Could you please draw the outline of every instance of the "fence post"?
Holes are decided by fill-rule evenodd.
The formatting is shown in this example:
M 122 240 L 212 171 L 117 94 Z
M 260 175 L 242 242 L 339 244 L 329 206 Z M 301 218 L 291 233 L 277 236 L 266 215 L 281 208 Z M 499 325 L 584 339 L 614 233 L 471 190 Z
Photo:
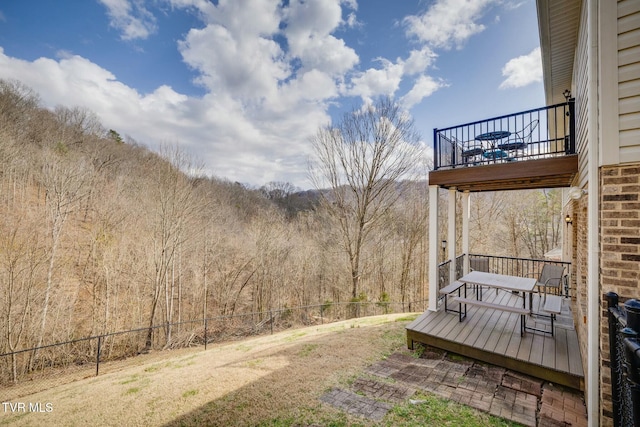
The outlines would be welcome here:
M 624 340 L 626 361 L 625 365 L 626 371 L 626 378 L 631 396 L 631 400 L 632 406 L 630 415 L 633 417 L 634 425 L 640 425 L 640 360 L 639 358 L 640 346 L 637 339 L 640 329 L 640 301 L 632 299 L 625 302 L 624 306 L 627 313 L 627 329 L 633 330 L 633 337 L 629 337 Z
M 620 367 L 622 362 L 617 343 L 618 327 L 616 318 L 613 313 L 613 309 L 617 309 L 618 303 L 618 295 L 613 292 L 609 292 L 604 295 L 607 301 L 608 313 L 609 337 L 610 362 L 611 378 L 613 415 L 614 427 L 621 427 L 621 420 L 619 415 L 621 412 L 621 391 L 619 387 L 621 379 L 621 373 L 618 367 Z
M 322 323 L 323 325 L 323 306 L 321 303 L 320 308 L 321 325 Z
M 624 306 L 627 313 L 627 327 L 633 329 L 636 333 L 640 332 L 640 301 L 632 299 L 625 302 Z
M 274 322 L 273 313 L 271 310 L 269 313 L 270 319 L 270 323 L 271 335 L 273 335 L 273 324 Z
M 633 420 L 633 425 L 637 426 L 640 425 L 640 355 L 639 357 L 640 347 L 636 338 L 628 338 L 624 340 L 626 357 L 626 373 L 632 404 L 631 413 Z
M 101 348 L 102 336 L 98 336 L 97 350 L 96 357 L 96 376 L 100 375 L 99 374 L 99 368 L 100 358 Z
M 207 348 L 207 344 L 208 340 L 207 333 L 208 322 L 206 318 L 204 320 L 204 349 L 206 352 Z

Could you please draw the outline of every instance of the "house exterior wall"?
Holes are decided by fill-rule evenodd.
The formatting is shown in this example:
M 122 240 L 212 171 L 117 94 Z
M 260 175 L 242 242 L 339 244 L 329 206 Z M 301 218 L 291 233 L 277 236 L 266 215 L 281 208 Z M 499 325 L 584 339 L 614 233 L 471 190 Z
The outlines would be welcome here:
M 600 330 L 599 335 L 600 384 L 598 388 L 600 407 L 600 426 L 613 426 L 607 318 L 606 305 L 601 295 L 610 291 L 618 293 L 622 301 L 632 298 L 640 299 L 640 3 L 636 0 L 599 0 L 597 49 L 589 45 L 589 9 L 583 0 L 576 50 L 574 58 L 572 93 L 576 99 L 576 147 L 579 154 L 579 171 L 572 185 L 588 190 L 599 191 L 598 217 L 600 225 L 598 242 L 599 260 Z M 589 257 L 587 196 L 566 203 L 566 211 L 574 219 L 566 233 L 568 252 L 573 263 L 572 276 L 574 319 L 579 338 L 584 366 L 588 364 L 588 263 Z M 599 171 L 597 182 L 589 182 L 589 150 L 599 150 Z M 598 71 L 597 96 L 592 91 L 594 82 L 590 80 L 589 67 L 594 58 L 589 55 L 597 55 Z M 596 118 L 598 123 L 595 127 L 589 121 Z
M 600 202 L 600 295 L 612 291 L 619 295 L 622 303 L 631 298 L 640 299 L 640 2 L 631 0 L 617 1 L 614 17 L 607 17 L 613 8 L 607 10 L 601 9 L 601 33 L 600 60 L 602 69 L 607 65 L 609 51 L 606 42 L 609 34 L 615 33 L 615 60 L 611 61 L 616 71 L 610 75 L 601 70 L 601 81 L 599 91 L 603 97 L 601 109 L 606 112 L 600 114 L 601 137 Z M 601 425 L 606 426 L 612 425 L 612 397 L 610 367 L 609 334 L 607 323 L 606 302 L 601 297 L 600 367 L 600 379 Z M 608 102 L 607 96 L 611 95 L 607 85 L 613 85 L 615 98 Z M 615 104 L 608 113 L 614 112 L 616 117 L 607 117 L 607 107 Z M 618 149 L 614 156 L 606 152 L 611 148 Z M 615 25 L 607 25 L 608 18 Z M 611 147 L 610 142 L 616 143 L 617 147 Z
M 601 207 L 600 211 L 601 233 L 601 257 L 600 266 L 601 294 L 612 291 L 619 295 L 621 303 L 632 298 L 640 299 L 640 163 L 606 166 L 601 169 Z M 600 425 L 607 426 L 613 425 L 611 419 L 612 403 L 610 367 L 609 334 L 607 323 L 606 301 L 602 300 L 601 331 L 600 335 L 601 379 L 600 395 L 602 419 Z

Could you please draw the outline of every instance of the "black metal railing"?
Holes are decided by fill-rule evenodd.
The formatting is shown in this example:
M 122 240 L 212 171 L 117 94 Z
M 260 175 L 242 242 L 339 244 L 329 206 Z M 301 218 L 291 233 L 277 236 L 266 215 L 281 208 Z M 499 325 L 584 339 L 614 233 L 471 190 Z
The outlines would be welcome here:
M 575 137 L 574 100 L 570 98 L 568 102 L 470 123 L 442 129 L 434 129 L 434 169 L 476 166 L 504 162 L 545 158 L 575 154 Z
M 145 354 L 149 351 L 199 346 L 206 350 L 208 344 L 217 343 L 299 327 L 383 314 L 422 311 L 426 308 L 427 300 L 404 302 L 377 301 L 365 302 L 329 302 L 314 305 L 273 309 L 267 311 L 235 314 L 180 322 L 170 324 L 175 331 L 171 342 L 162 342 L 155 338 L 150 349 L 146 344 L 149 327 L 145 327 L 102 334 L 0 354 L 0 401 L 4 402 L 92 375 L 99 376 L 102 366 L 108 363 L 113 366 L 126 363 L 129 358 Z M 156 338 L 168 324 L 151 326 Z
M 623 307 L 618 306 L 619 299 L 617 294 L 610 292 L 605 295 L 608 307 L 611 381 L 614 427 L 635 426 L 640 426 L 640 301 L 634 299 L 626 301 Z
M 571 275 L 571 263 L 569 262 L 550 260 L 487 255 L 485 254 L 469 254 L 471 268 L 482 271 L 513 276 L 538 278 L 545 264 L 564 265 L 565 269 L 562 286 L 562 294 L 568 298 L 571 294 L 569 283 L 569 278 Z M 438 265 L 438 285 L 440 289 L 450 283 L 449 277 L 450 259 Z M 454 281 L 463 276 L 463 263 L 465 255 L 459 255 L 455 260 L 456 266 L 455 270 L 456 274 Z

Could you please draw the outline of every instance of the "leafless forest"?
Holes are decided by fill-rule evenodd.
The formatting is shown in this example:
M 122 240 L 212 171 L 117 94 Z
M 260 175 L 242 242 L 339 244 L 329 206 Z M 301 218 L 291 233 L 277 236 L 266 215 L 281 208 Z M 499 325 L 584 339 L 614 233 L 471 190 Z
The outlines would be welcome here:
M 201 174 L 189 154 L 175 147 L 167 147 L 157 154 L 114 130 L 106 130 L 92 112 L 73 107 L 43 108 L 36 93 L 16 81 L 0 81 L 0 353 L 115 331 L 164 324 L 162 340 L 172 341 L 172 323 L 244 312 L 257 312 L 278 308 L 356 300 L 406 302 L 426 299 L 428 219 L 428 201 L 425 180 L 405 181 L 387 189 L 402 189 L 386 209 L 378 211 L 359 248 L 356 289 L 353 262 L 341 233 L 344 225 L 318 190 L 302 191 L 287 183 L 269 183 L 258 189 Z M 561 225 L 559 194 L 552 190 L 520 193 L 496 193 L 472 196 L 472 252 L 537 258 L 557 244 Z

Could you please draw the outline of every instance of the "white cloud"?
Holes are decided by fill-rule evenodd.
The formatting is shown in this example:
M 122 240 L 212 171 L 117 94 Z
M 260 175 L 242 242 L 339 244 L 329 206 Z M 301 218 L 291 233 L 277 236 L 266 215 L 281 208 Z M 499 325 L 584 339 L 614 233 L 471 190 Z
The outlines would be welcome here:
M 110 18 L 110 25 L 122 32 L 120 37 L 124 40 L 145 39 L 157 30 L 155 17 L 145 8 L 142 0 L 99 0 L 107 9 L 108 14 Z
M 338 39 L 331 35 L 342 23 L 342 11 L 339 0 L 318 0 L 311 2 L 303 2 L 299 0 L 292 0 L 287 10 L 286 25 L 284 31 L 289 47 L 289 56 L 300 59 L 303 69 L 318 69 L 333 75 L 342 75 L 356 65 L 359 59 L 355 51 L 346 45 L 343 40 Z
M 409 58 L 404 62 L 405 72 L 410 75 L 417 74 L 421 73 L 427 70 L 434 63 L 437 56 L 431 49 L 426 46 L 419 50 L 412 50 L 410 53 Z
M 511 59 L 505 65 L 502 70 L 502 75 L 507 78 L 499 85 L 500 89 L 518 88 L 526 86 L 533 83 L 542 81 L 543 74 L 541 56 L 541 51 L 538 46 L 528 54 Z
M 404 107 L 405 108 L 409 109 L 420 102 L 425 98 L 431 95 L 440 88 L 448 86 L 446 84 L 431 77 L 426 75 L 421 75 L 416 81 L 411 90 L 401 98 L 401 102 Z
M 217 24 L 212 24 L 203 29 L 191 29 L 183 42 L 179 42 L 179 48 L 185 62 L 199 72 L 198 81 L 206 87 L 211 93 L 227 93 L 241 97 L 246 100 L 257 99 L 271 95 L 277 90 L 278 81 L 286 79 L 290 74 L 287 63 L 283 59 L 284 54 L 277 43 L 270 39 L 261 37 L 245 38 L 238 38 L 226 28 Z
M 383 58 L 379 58 L 376 60 L 382 64 L 382 68 L 370 68 L 354 77 L 352 80 L 352 87 L 349 91 L 349 95 L 359 96 L 368 102 L 373 97 L 380 95 L 393 96 L 398 89 L 404 73 L 404 67 L 402 63 L 393 63 Z
M 281 0 L 220 0 L 216 3 L 206 0 L 169 0 L 173 8 L 185 8 L 202 20 L 200 27 L 189 29 L 177 45 L 184 62 L 195 71 L 197 83 L 205 89 L 205 96 L 189 97 L 166 85 L 160 85 L 150 93 L 143 93 L 117 80 L 113 73 L 89 59 L 60 50 L 57 59 L 43 58 L 28 62 L 7 56 L 0 46 L 0 78 L 18 79 L 38 92 L 47 108 L 58 105 L 86 107 L 100 117 L 104 125 L 153 148 L 168 142 L 182 144 L 196 158 L 206 163 L 208 173 L 238 181 L 259 184 L 275 180 L 289 181 L 304 187 L 306 180 L 306 160 L 310 153 L 309 139 L 320 126 L 329 122 L 328 106 L 344 95 L 359 96 L 366 102 L 379 95 L 395 95 L 404 83 L 413 88 L 401 99 L 405 106 L 412 106 L 442 87 L 442 83 L 425 74 L 437 58 L 430 47 L 412 50 L 407 57 L 391 60 L 379 58 L 375 66 L 361 71 L 356 69 L 359 59 L 357 52 L 337 36 L 337 31 L 358 23 L 354 16 L 342 12 L 358 10 L 356 0 L 292 0 L 285 6 Z M 139 0 L 100 0 L 107 8 L 112 25 L 121 32 L 121 38 L 130 40 L 148 37 L 156 28 L 156 21 Z
M 383 58 L 376 58 L 377 62 L 381 64 L 381 68 L 370 68 L 353 76 L 348 94 L 361 97 L 367 103 L 371 103 L 372 98 L 380 95 L 387 96 L 394 96 L 399 89 L 401 82 L 411 76 L 415 79 L 411 91 L 402 97 L 402 101 L 406 108 L 410 108 L 440 88 L 446 86 L 425 74 L 428 68 L 433 65 L 437 56 L 430 48 L 424 47 L 420 50 L 412 50 L 407 59 L 397 58 L 395 63 Z
M 478 22 L 490 5 L 497 0 L 438 0 L 424 13 L 417 16 L 413 15 L 405 18 L 404 23 L 406 27 L 407 34 L 435 48 L 449 49 L 453 47 L 461 48 L 470 37 L 483 31 L 486 27 Z

